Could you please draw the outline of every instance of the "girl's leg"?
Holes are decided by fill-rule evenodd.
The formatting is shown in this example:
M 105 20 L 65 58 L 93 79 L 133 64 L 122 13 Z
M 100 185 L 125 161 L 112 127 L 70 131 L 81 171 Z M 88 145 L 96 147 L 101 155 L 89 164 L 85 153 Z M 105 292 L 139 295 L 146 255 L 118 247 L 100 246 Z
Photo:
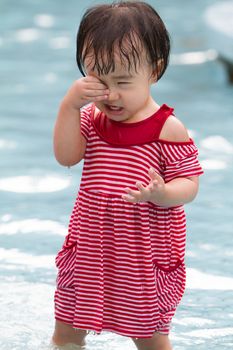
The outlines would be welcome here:
M 172 350 L 172 347 L 168 337 L 168 335 L 164 335 L 159 333 L 154 333 L 154 335 L 150 338 L 132 338 L 138 350 Z
M 54 345 L 61 346 L 61 350 L 63 345 L 70 344 L 79 345 L 80 347 L 86 345 L 85 338 L 87 334 L 86 330 L 79 329 L 75 329 L 70 325 L 56 320 L 54 333 L 52 339 L 52 343 L 53 341 Z

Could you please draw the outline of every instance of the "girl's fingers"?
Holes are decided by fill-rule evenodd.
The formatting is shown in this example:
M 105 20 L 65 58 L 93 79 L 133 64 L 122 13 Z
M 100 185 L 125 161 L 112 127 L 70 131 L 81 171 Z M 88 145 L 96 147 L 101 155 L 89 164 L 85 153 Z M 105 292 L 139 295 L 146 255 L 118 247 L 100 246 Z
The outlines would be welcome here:
M 152 184 L 153 188 L 153 189 L 157 187 L 158 186 L 158 182 L 154 182 L 154 180 Z
M 164 182 L 163 178 L 152 168 L 149 169 L 149 174 L 152 180 L 157 180 L 158 183 L 163 182 Z
M 136 198 L 128 195 L 122 195 L 122 199 L 132 203 L 137 203 L 138 201 Z
M 91 76 L 86 76 L 88 77 L 84 77 L 83 80 L 84 83 L 89 85 L 91 89 L 97 89 L 101 88 L 102 89 L 106 89 L 107 87 L 108 86 L 103 83 L 103 82 L 96 78 Z
M 105 92 L 97 92 L 97 91 L 94 93 L 89 93 L 84 95 L 83 98 L 85 100 L 95 101 L 98 100 L 104 100 L 108 99 L 108 93 L 104 91 Z
M 149 187 L 153 190 L 158 186 L 158 182 L 156 181 L 152 181 Z
M 151 197 L 151 192 L 156 191 L 164 185 L 164 181 L 162 177 L 153 170 L 155 169 L 150 169 L 149 172 L 150 176 L 152 180 L 149 185 L 145 186 L 139 181 L 136 182 L 136 187 L 137 187 L 139 191 L 136 191 L 129 188 L 125 188 L 126 193 L 128 194 L 122 195 L 122 199 L 123 199 L 130 202 L 135 203 L 146 200 Z
M 127 194 L 123 195 L 122 196 L 123 199 L 133 203 L 137 203 L 140 199 L 141 193 L 138 191 L 133 190 L 129 188 L 125 188 L 125 192 L 126 190 Z
M 143 192 L 144 190 L 145 192 L 145 188 L 142 183 L 138 181 L 137 183 L 136 181 L 136 185 L 139 190 Z
M 125 188 L 125 191 L 130 195 L 134 197 L 137 197 L 138 193 L 138 191 L 133 190 L 129 188 Z
M 107 95 L 109 94 L 109 90 L 107 89 L 103 90 L 87 90 L 85 91 L 85 95 L 89 97 L 95 97 L 100 96 Z
M 99 101 L 108 99 L 109 94 L 109 90 L 107 86 L 101 81 L 97 78 L 93 76 L 89 76 L 82 78 L 83 86 L 83 98 L 84 100 L 93 101 Z
M 136 181 L 136 185 L 139 190 L 140 191 L 136 191 L 129 188 L 125 188 L 125 190 L 127 193 L 127 194 L 122 196 L 123 199 L 128 201 L 132 203 L 136 203 L 140 202 L 143 198 L 145 198 L 147 190 L 139 180 L 137 183 Z
M 94 83 L 86 83 L 86 88 L 89 90 L 108 90 L 107 86 L 106 86 L 101 83 L 97 84 L 97 83 L 92 84 Z

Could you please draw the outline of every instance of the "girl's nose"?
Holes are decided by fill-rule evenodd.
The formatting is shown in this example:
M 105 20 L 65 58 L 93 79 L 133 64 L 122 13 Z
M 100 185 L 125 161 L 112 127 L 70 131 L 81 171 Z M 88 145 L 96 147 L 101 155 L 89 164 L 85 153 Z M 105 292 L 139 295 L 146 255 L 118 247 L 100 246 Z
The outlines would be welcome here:
M 108 97 L 109 102 L 110 101 L 114 101 L 119 99 L 119 94 L 114 90 L 110 89 L 110 91 Z

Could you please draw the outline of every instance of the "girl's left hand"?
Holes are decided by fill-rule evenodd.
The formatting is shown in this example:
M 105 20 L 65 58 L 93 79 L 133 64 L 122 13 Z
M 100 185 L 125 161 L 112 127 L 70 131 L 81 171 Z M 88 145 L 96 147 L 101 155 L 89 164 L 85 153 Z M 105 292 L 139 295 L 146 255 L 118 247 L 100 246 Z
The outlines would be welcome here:
M 155 170 L 151 167 L 148 173 L 151 178 L 150 184 L 145 187 L 143 186 L 141 182 L 136 182 L 136 185 L 139 191 L 136 191 L 129 188 L 124 188 L 127 193 L 126 195 L 122 195 L 122 199 L 132 203 L 135 203 L 147 201 L 152 201 L 161 206 L 165 195 L 165 183 L 162 177 L 157 173 L 156 174 Z

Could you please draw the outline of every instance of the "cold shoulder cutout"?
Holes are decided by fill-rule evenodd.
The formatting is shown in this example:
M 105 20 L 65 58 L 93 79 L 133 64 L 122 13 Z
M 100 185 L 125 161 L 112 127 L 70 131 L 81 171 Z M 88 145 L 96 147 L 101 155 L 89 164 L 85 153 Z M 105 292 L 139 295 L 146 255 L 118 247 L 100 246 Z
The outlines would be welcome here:
M 159 138 L 166 141 L 179 142 L 186 142 L 190 140 L 190 138 L 187 130 L 183 124 L 176 116 L 172 115 L 165 121 L 165 122 L 160 133 Z

